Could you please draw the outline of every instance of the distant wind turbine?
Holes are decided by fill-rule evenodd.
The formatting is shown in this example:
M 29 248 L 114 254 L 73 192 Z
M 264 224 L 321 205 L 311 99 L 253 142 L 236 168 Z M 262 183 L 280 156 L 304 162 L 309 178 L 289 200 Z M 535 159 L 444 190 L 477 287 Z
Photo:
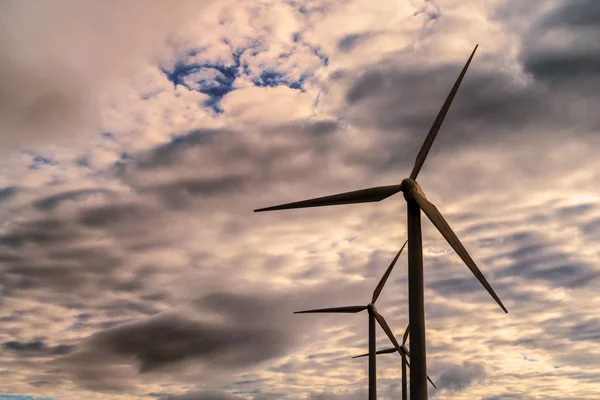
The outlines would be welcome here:
M 385 272 L 375 289 L 373 293 L 371 301 L 368 305 L 360 306 L 349 306 L 310 310 L 295 312 L 295 314 L 306 313 L 357 313 L 366 310 L 368 310 L 369 320 L 369 400 L 376 400 L 376 356 L 375 319 L 385 332 L 390 340 L 394 345 L 398 352 L 402 353 L 401 348 L 383 316 L 376 309 L 375 304 L 397 260 L 408 241 L 407 241 L 398 252 L 390 265 Z
M 402 399 L 407 400 L 407 377 L 406 370 L 407 366 L 410 367 L 410 363 L 408 362 L 406 356 L 410 357 L 410 353 L 408 349 L 405 344 L 408 338 L 410 329 L 410 325 L 408 325 L 405 331 L 403 338 L 402 344 L 400 347 L 400 352 L 402 359 Z M 376 351 L 376 354 L 385 354 L 399 352 L 395 347 Z M 432 385 L 437 389 L 437 387 L 428 375 L 427 378 Z M 353 358 L 358 358 L 367 356 L 370 354 L 364 354 L 352 357 Z
M 317 198 L 254 210 L 255 212 L 359 203 L 378 202 L 402 191 L 407 204 L 408 256 L 409 264 L 409 323 L 411 327 L 410 337 L 412 350 L 410 378 L 410 391 L 412 400 L 427 400 L 426 346 L 424 308 L 424 289 L 421 220 L 422 210 L 475 276 L 504 311 L 508 312 L 505 307 L 438 209 L 428 199 L 416 179 L 462 81 L 464 76 L 477 49 L 477 44 L 440 110 L 417 156 L 409 178 L 405 178 L 400 184 L 376 187 Z

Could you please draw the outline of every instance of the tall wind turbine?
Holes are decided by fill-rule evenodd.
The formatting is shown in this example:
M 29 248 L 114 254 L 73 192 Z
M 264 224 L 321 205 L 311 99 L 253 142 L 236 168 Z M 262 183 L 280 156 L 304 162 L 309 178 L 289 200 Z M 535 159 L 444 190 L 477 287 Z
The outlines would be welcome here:
M 377 321 L 394 345 L 396 350 L 401 353 L 401 348 L 384 318 L 376 309 L 375 304 L 391 272 L 407 242 L 405 242 L 380 280 L 373 293 L 371 301 L 368 305 L 360 306 L 350 306 L 310 310 L 295 312 L 296 314 L 301 313 L 357 313 L 366 310 L 368 310 L 369 320 L 369 400 L 376 400 L 376 355 L 375 321 Z
M 440 212 L 427 198 L 421 186 L 415 181 L 454 98 L 478 46 L 477 44 L 440 110 L 417 156 L 409 178 L 405 178 L 400 184 L 376 187 L 296 202 L 254 210 L 255 212 L 359 203 L 374 202 L 380 201 L 402 191 L 407 204 L 407 216 L 409 275 L 409 323 L 411 327 L 410 337 L 412 354 L 412 367 L 410 373 L 410 387 L 411 399 L 427 400 L 425 323 L 424 312 L 424 293 L 421 222 L 421 212 L 422 210 L 475 276 L 505 312 L 507 310 Z
M 406 346 L 406 342 L 408 338 L 410 329 L 410 325 L 407 327 L 403 337 L 402 345 L 400 347 L 400 354 L 402 358 L 402 399 L 407 400 L 407 377 L 406 372 L 407 366 L 410 367 L 410 364 L 407 359 L 407 356 L 410 357 L 410 353 Z M 376 351 L 376 354 L 385 354 L 397 352 L 399 351 L 395 347 Z M 433 387 L 437 389 L 437 387 L 428 375 L 427 378 Z M 358 358 L 367 356 L 370 354 L 364 354 L 352 357 L 353 358 Z

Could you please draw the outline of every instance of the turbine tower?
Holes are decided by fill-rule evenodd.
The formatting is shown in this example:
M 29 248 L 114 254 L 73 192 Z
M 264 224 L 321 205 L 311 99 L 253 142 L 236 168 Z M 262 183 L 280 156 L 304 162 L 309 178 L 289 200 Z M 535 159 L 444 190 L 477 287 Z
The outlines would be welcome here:
M 440 212 L 427 198 L 423 190 L 416 180 L 431 147 L 477 49 L 478 44 L 471 54 L 433 123 L 417 156 L 409 178 L 405 178 L 400 184 L 370 188 L 254 210 L 254 212 L 359 203 L 378 202 L 402 191 L 407 204 L 407 216 L 409 279 L 409 323 L 411 327 L 410 336 L 412 355 L 411 359 L 412 365 L 410 373 L 410 392 L 412 400 L 427 400 L 426 346 L 424 308 L 424 290 L 421 221 L 421 210 L 426 215 L 479 281 L 504 311 L 508 312 L 505 307 Z
M 366 310 L 368 310 L 369 320 L 369 400 L 376 400 L 376 355 L 375 321 L 377 321 L 400 354 L 402 354 L 401 348 L 384 318 L 376 309 L 375 304 L 391 272 L 407 242 L 405 242 L 380 280 L 373 293 L 371 301 L 368 305 L 358 306 L 350 306 L 310 310 L 294 312 L 295 314 L 304 313 L 357 313 Z

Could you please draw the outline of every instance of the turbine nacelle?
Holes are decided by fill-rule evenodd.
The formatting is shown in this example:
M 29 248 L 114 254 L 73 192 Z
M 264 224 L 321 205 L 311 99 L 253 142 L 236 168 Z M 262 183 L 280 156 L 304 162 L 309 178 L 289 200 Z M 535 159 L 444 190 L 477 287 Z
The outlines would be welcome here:
M 419 184 L 414 180 L 410 178 L 405 178 L 401 183 L 401 189 L 405 196 L 413 197 L 412 193 L 417 193 L 421 195 L 423 198 L 427 199 L 427 198 L 424 192 Z

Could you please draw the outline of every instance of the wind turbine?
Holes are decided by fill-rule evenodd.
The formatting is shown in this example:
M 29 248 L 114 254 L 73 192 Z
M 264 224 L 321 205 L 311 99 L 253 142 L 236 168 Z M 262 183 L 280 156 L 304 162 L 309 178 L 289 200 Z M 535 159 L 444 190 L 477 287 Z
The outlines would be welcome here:
M 376 187 L 296 202 L 254 210 L 255 212 L 359 203 L 380 201 L 402 191 L 407 204 L 408 255 L 409 271 L 409 323 L 411 327 L 410 337 L 412 350 L 410 378 L 411 399 L 427 400 L 425 323 L 424 312 L 424 290 L 421 221 L 421 209 L 475 276 L 505 312 L 507 310 L 440 212 L 427 198 L 423 190 L 416 180 L 436 136 L 440 128 L 478 46 L 477 44 L 470 56 L 439 112 L 417 156 L 409 178 L 405 178 L 400 184 Z
M 394 345 L 396 350 L 401 353 L 401 348 L 384 318 L 376 309 L 375 304 L 397 260 L 408 241 L 406 241 L 395 257 L 390 265 L 385 272 L 375 289 L 373 293 L 371 301 L 368 305 L 358 306 L 349 306 L 301 311 L 295 312 L 295 314 L 304 313 L 357 313 L 366 310 L 368 311 L 369 321 L 369 400 L 376 400 L 376 354 L 375 321 L 377 321 Z
M 408 325 L 404 334 L 402 344 L 400 347 L 400 354 L 402 358 L 402 399 L 405 400 L 407 399 L 407 381 L 406 370 L 407 366 L 410 367 L 410 364 L 406 358 L 407 356 L 410 357 L 410 353 L 405 344 L 408 338 L 410 329 L 410 325 Z M 397 352 L 399 351 L 395 347 L 376 351 L 376 354 L 385 354 Z M 368 354 L 363 354 L 356 356 L 352 357 L 353 359 L 367 356 Z M 432 385 L 437 389 L 437 387 L 428 375 L 427 378 Z

